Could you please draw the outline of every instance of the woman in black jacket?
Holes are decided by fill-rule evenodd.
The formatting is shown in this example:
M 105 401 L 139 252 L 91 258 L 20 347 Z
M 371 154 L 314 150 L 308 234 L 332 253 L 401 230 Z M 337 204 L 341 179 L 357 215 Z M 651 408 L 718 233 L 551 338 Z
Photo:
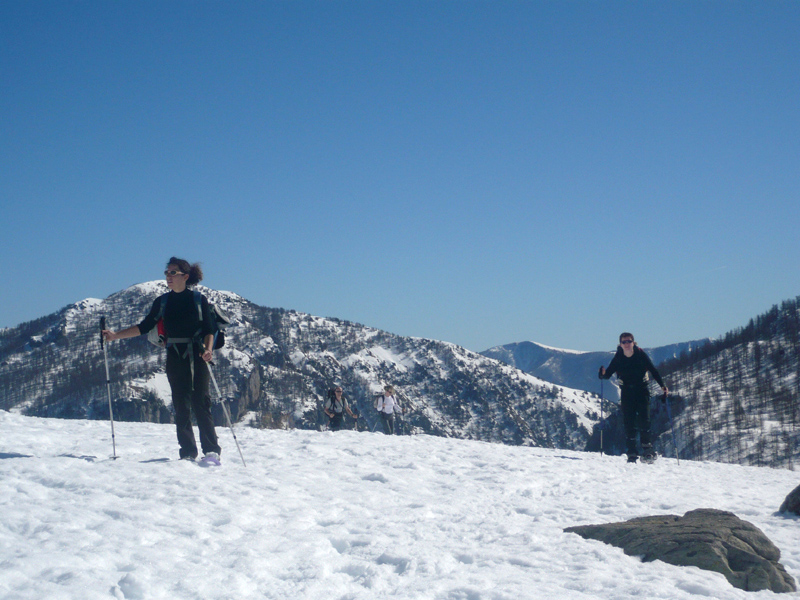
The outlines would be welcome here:
M 186 260 L 172 257 L 168 262 L 165 274 L 167 285 L 171 291 L 155 300 L 149 313 L 141 323 L 119 331 L 103 330 L 103 336 L 109 341 L 129 338 L 145 334 L 157 326 L 159 318 L 163 318 L 163 324 L 167 347 L 166 372 L 171 390 L 181 459 L 196 459 L 198 451 L 192 426 L 191 413 L 193 409 L 200 434 L 200 440 L 205 462 L 219 465 L 221 449 L 218 444 L 212 415 L 209 388 L 210 375 L 206 363 L 212 361 L 214 341 L 214 323 L 207 299 L 190 288 L 202 280 L 203 274 L 199 264 L 190 265 Z
M 638 429 L 642 450 L 642 457 L 644 461 L 650 462 L 656 458 L 650 436 L 650 427 L 649 392 L 647 384 L 647 374 L 650 373 L 666 395 L 668 390 L 648 355 L 636 345 L 633 334 L 626 332 L 620 335 L 618 349 L 608 368 L 600 367 L 599 375 L 600 379 L 608 379 L 616 373 L 620 384 L 621 392 L 621 407 L 627 443 L 628 462 L 636 462 L 639 455 L 637 445 L 636 434 Z

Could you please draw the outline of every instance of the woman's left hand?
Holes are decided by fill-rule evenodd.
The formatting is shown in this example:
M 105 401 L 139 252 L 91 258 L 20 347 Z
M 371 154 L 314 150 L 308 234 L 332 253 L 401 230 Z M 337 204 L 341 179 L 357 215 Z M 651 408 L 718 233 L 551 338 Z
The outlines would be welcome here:
M 205 350 L 205 351 L 201 356 L 203 360 L 207 362 L 211 362 L 213 355 L 212 350 Z

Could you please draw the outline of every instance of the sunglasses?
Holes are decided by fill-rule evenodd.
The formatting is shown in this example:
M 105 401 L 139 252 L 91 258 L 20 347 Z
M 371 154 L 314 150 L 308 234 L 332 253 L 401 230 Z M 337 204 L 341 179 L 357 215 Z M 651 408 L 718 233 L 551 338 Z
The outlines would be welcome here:
M 632 340 L 624 340 L 620 342 L 622 343 L 620 344 L 631 344 L 635 342 Z
M 165 277 L 166 276 L 186 275 L 182 272 L 177 270 L 165 270 L 164 273 Z

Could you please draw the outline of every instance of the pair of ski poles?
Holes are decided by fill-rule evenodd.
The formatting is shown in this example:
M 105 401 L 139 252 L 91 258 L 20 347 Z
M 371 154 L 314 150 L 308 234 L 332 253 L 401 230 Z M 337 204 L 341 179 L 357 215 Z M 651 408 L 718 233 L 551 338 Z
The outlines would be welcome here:
M 106 321 L 104 315 L 100 320 L 100 343 L 103 350 L 105 367 L 110 421 L 111 426 L 113 454 L 112 458 L 117 459 L 116 450 L 114 425 L 110 381 L 110 377 L 107 352 L 104 342 L 103 332 L 106 328 Z M 212 370 L 210 362 L 206 362 L 207 367 L 216 392 L 226 418 L 227 424 L 230 429 L 243 464 L 246 468 L 246 463 L 237 439 L 232 423 L 229 411 L 220 391 Z

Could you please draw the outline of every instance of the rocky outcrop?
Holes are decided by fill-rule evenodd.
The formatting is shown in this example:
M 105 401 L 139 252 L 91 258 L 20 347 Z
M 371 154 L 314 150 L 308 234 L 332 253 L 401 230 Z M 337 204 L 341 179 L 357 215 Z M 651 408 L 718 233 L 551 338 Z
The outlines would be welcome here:
M 723 574 L 733 586 L 748 591 L 770 590 L 774 592 L 796 592 L 796 583 L 779 562 L 781 552 L 756 526 L 740 519 L 732 513 L 713 509 L 698 509 L 687 513 L 682 517 L 671 515 L 644 517 L 618 523 L 572 527 L 565 530 L 589 539 L 595 539 L 623 549 L 625 554 L 642 557 L 645 562 L 660 560 L 677 566 L 693 566 Z
M 798 486 L 787 496 L 780 508 L 778 512 L 785 513 L 791 513 L 800 516 L 800 486 Z

